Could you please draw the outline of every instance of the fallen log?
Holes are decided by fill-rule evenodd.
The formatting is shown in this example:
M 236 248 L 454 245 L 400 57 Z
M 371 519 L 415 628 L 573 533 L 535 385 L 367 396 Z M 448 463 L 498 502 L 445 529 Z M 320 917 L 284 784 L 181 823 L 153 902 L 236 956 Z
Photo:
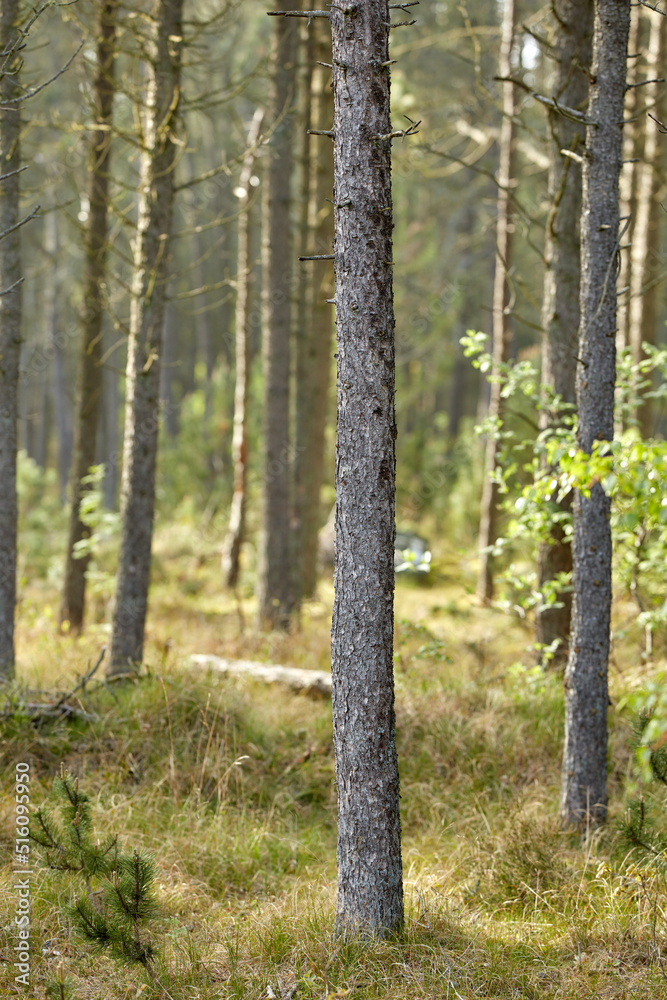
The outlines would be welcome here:
M 284 685 L 294 691 L 307 694 L 331 697 L 331 673 L 324 671 L 308 670 L 243 660 L 230 660 L 207 654 L 195 654 L 188 658 L 192 666 L 227 675 L 251 678 L 269 684 L 277 683 Z

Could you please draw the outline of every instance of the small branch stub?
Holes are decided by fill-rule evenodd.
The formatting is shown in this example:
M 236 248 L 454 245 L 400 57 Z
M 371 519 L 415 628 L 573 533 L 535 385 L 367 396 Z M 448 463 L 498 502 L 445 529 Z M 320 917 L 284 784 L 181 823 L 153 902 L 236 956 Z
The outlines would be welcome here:
M 334 254 L 324 254 L 322 255 L 309 255 L 299 256 L 298 259 L 300 261 L 307 261 L 330 260 L 334 260 Z
M 416 122 L 409 118 L 408 116 L 404 116 L 411 123 L 408 129 L 396 130 L 386 134 L 373 136 L 376 140 L 381 141 L 391 140 L 393 138 L 403 138 L 414 135 L 418 133 L 421 120 Z

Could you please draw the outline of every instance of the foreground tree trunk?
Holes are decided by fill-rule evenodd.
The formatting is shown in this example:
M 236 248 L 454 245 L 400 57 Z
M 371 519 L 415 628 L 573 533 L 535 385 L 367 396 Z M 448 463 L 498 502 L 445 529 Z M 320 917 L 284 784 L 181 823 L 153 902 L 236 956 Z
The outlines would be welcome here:
M 116 16 L 117 0 L 104 0 L 99 4 L 96 71 L 93 86 L 93 103 L 97 126 L 91 137 L 89 159 L 89 214 L 85 239 L 86 268 L 75 421 L 73 459 L 70 483 L 70 512 L 66 564 L 60 617 L 61 625 L 67 622 L 72 629 L 79 630 L 83 627 L 84 617 L 86 573 L 90 557 L 76 554 L 76 544 L 89 536 L 89 531 L 80 518 L 80 506 L 88 488 L 83 482 L 95 460 L 97 436 L 103 397 L 103 330 L 104 290 L 107 248 L 110 170 L 111 126 L 114 91 Z
M 271 116 L 277 123 L 269 149 L 269 161 L 266 168 L 263 243 L 263 328 L 264 406 L 262 471 L 262 517 L 259 547 L 257 586 L 260 624 L 266 628 L 288 628 L 293 607 L 292 584 L 293 578 L 290 569 L 290 476 L 289 417 L 291 294 L 291 248 L 290 191 L 292 167 L 293 117 L 296 77 L 297 30 L 294 18 L 277 18 L 275 28 Z M 298 9 L 299 3 L 288 5 L 291 10 Z
M 235 329 L 235 385 L 232 454 L 234 473 L 234 485 L 229 524 L 222 555 L 222 569 L 225 585 L 231 588 L 236 587 L 239 577 L 241 548 L 244 541 L 248 467 L 248 441 L 247 420 L 251 359 L 252 355 L 249 331 L 249 281 L 252 262 L 250 253 L 251 213 L 249 201 L 251 190 L 250 182 L 253 173 L 263 113 L 259 108 L 255 113 L 248 132 L 248 150 L 244 159 L 239 182 L 239 189 L 243 191 L 238 226 L 236 296 Z
M 499 140 L 500 159 L 498 172 L 497 243 L 493 298 L 493 371 L 497 372 L 500 365 L 508 360 L 510 348 L 510 287 L 508 277 L 511 261 L 513 224 L 510 186 L 515 170 L 514 116 L 515 112 L 515 86 L 509 80 L 512 75 L 512 55 L 515 31 L 515 0 L 504 0 L 499 76 L 503 79 L 503 115 Z M 498 499 L 499 495 L 498 486 L 491 478 L 497 464 L 499 444 L 494 435 L 489 434 L 485 451 L 485 473 L 481 506 L 479 537 L 480 561 L 477 590 L 478 597 L 486 603 L 492 600 L 494 591 L 493 556 L 489 550 L 497 540 Z M 493 382 L 490 388 L 489 417 L 502 423 L 504 407 L 500 383 Z
M 326 422 L 332 350 L 333 318 L 331 305 L 327 301 L 333 297 L 333 270 L 331 261 L 323 260 L 307 264 L 311 279 L 306 317 L 298 342 L 296 402 L 295 459 L 295 517 L 297 521 L 300 597 L 313 597 L 317 581 L 318 553 L 318 532 L 322 525 L 320 495 L 323 478 Z M 310 201 L 308 213 L 313 255 L 331 254 L 334 232 L 331 201 L 333 189 L 333 165 L 330 144 L 325 138 L 315 136 L 311 166 Z M 310 29 L 315 34 L 311 113 L 312 129 L 330 130 L 333 118 L 333 94 L 331 88 L 331 72 L 326 65 L 331 62 L 331 45 L 325 23 L 317 19 Z
M 386 0 L 369 0 L 362 4 L 331 7 L 333 40 L 336 318 L 338 345 L 338 410 L 336 476 L 336 555 L 332 647 L 333 718 L 338 800 L 338 929 L 345 932 L 382 934 L 399 929 L 404 925 L 398 775 L 395 739 L 393 664 L 393 617 L 395 510 L 395 364 L 392 266 L 391 131 L 388 50 L 389 9 Z
M 638 365 L 645 356 L 643 343 L 655 344 L 656 336 L 656 313 L 659 276 L 655 274 L 658 251 L 659 227 L 658 214 L 663 211 L 658 199 L 660 183 L 660 163 L 663 141 L 657 123 L 648 117 L 648 112 L 662 122 L 662 99 L 665 83 L 659 79 L 663 71 L 665 27 L 663 16 L 647 11 L 650 18 L 650 31 L 646 65 L 646 85 L 640 89 L 648 110 L 643 115 L 642 131 L 644 135 L 643 154 L 636 166 L 636 213 L 633 230 L 631 253 L 629 325 L 633 364 Z M 651 400 L 645 398 L 637 408 L 635 415 L 644 438 L 652 435 Z
M 0 185 L 0 232 L 5 234 L 0 243 L 0 357 L 0 680 L 8 680 L 14 677 L 14 622 L 16 598 L 17 538 L 17 504 L 16 481 L 18 391 L 21 338 L 21 249 L 19 228 L 19 184 L 21 123 L 20 104 L 10 104 L 22 93 L 17 78 L 22 59 L 14 49 L 18 36 L 19 0 L 3 0 L 0 9 L 0 44 L 2 53 L 9 53 L 0 60 L 0 174 L 4 175 Z
M 614 431 L 614 415 L 616 308 L 616 263 L 619 239 L 619 177 L 622 159 L 622 137 L 630 0 L 596 0 L 592 74 L 583 173 L 581 244 L 581 312 L 577 378 L 578 448 L 590 455 L 595 441 L 611 441 Z M 561 814 L 564 825 L 582 828 L 604 822 L 607 814 L 607 748 L 608 666 L 611 596 L 611 562 L 610 499 L 597 481 L 587 497 L 578 492 L 574 501 L 572 642 L 565 678 L 565 737 L 562 774 Z
M 585 126 L 564 116 L 554 109 L 549 111 L 550 155 L 549 188 L 551 204 L 545 235 L 546 266 L 543 307 L 542 382 L 566 403 L 574 404 L 577 345 L 579 322 L 580 264 L 581 167 L 571 156 L 564 155 L 563 150 L 580 157 L 585 141 Z M 563 0 L 558 9 L 555 40 L 550 54 L 557 60 L 553 96 L 558 105 L 585 112 L 589 88 L 587 73 L 591 63 L 594 7 L 593 0 Z M 554 659 L 555 666 L 567 663 L 572 600 L 569 591 L 559 595 L 560 608 L 542 607 L 536 613 L 536 642 L 545 647 L 559 640 Z M 560 573 L 572 573 L 572 548 L 560 522 L 553 530 L 550 542 L 540 544 L 538 558 L 538 586 L 540 590 Z M 558 416 L 544 409 L 540 428 L 557 427 Z M 571 510 L 571 502 L 566 498 L 559 506 L 563 515 Z
M 109 673 L 116 674 L 135 668 L 142 661 L 150 575 L 159 415 L 160 358 L 162 349 L 169 243 L 172 218 L 182 44 L 182 0 L 155 0 L 149 56 L 146 133 L 141 172 L 138 229 L 135 245 L 127 372 L 123 469 L 121 492 L 121 542 L 112 632 Z

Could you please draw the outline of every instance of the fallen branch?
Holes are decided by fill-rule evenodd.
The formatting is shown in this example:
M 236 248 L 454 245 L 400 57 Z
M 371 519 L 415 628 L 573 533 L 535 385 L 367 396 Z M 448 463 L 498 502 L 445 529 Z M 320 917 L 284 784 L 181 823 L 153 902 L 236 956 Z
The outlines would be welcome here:
M 327 672 L 302 669 L 242 660 L 228 660 L 212 655 L 196 654 L 189 657 L 192 666 L 229 676 L 247 677 L 269 684 L 277 683 L 282 684 L 296 692 L 331 697 L 331 674 Z

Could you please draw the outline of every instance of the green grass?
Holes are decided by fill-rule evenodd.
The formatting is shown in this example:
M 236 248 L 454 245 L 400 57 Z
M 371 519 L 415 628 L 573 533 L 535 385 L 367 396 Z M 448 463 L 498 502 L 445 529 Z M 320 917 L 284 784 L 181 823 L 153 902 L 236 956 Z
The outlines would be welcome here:
M 36 726 L 18 715 L 2 723 L 0 738 L 0 838 L 9 858 L 13 842 L 13 768 L 17 759 L 31 762 L 33 805 L 41 804 L 62 761 L 91 796 L 97 830 L 119 832 L 124 846 L 150 849 L 159 864 L 158 893 L 163 910 L 153 929 L 162 959 L 153 977 L 92 954 L 71 932 L 65 907 L 79 889 L 70 877 L 40 868 L 32 886 L 33 956 L 30 992 L 12 982 L 15 895 L 9 865 L 0 874 L 0 996 L 40 997 L 61 960 L 80 1000 L 258 998 L 270 995 L 312 998 L 546 998 L 667 998 L 667 984 L 656 957 L 665 940 L 665 891 L 661 873 L 625 851 L 617 829 L 632 768 L 629 718 L 613 707 L 610 713 L 610 823 L 584 845 L 560 830 L 557 821 L 563 706 L 560 678 L 515 668 L 531 638 L 529 627 L 492 609 L 481 609 L 465 589 L 467 568 L 459 555 L 439 553 L 442 576 L 430 587 L 400 584 L 397 591 L 396 679 L 407 921 L 404 935 L 383 942 L 345 941 L 335 937 L 335 794 L 330 703 L 187 669 L 191 652 L 209 652 L 321 669 L 328 666 L 330 586 L 322 585 L 322 601 L 307 608 L 301 630 L 290 636 L 261 636 L 252 627 L 252 598 L 245 594 L 240 608 L 218 590 L 217 567 L 202 561 L 180 538 L 174 552 L 165 533 L 156 544 L 161 566 L 153 592 L 144 675 L 136 682 L 106 686 L 93 680 L 80 701 L 95 720 L 51 721 Z M 43 579 L 26 587 L 18 632 L 21 689 L 64 691 L 97 655 L 106 634 L 103 623 L 93 624 L 82 639 L 55 633 L 56 592 Z M 637 667 L 631 640 L 616 650 L 611 692 L 614 702 L 650 670 Z M 658 791 L 647 787 L 647 801 L 664 810 Z

